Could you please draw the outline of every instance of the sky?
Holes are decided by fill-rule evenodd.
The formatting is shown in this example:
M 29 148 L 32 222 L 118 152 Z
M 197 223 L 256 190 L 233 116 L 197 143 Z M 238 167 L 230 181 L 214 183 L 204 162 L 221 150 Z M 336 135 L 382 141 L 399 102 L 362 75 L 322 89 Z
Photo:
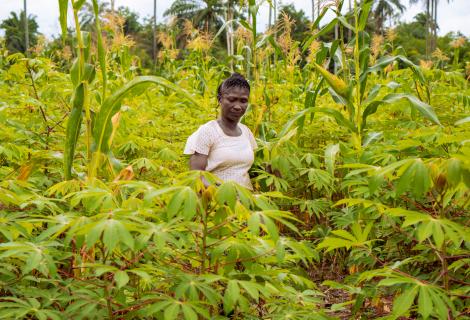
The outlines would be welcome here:
M 470 0 L 451 0 L 449 4 L 446 0 L 440 0 L 438 7 L 438 23 L 440 27 L 439 35 L 443 35 L 451 31 L 459 31 L 470 38 Z M 39 26 L 39 31 L 49 37 L 60 33 L 60 28 L 58 18 L 59 13 L 58 4 L 58 0 L 28 0 L 28 14 L 36 15 Z M 142 17 L 150 17 L 153 13 L 153 0 L 115 0 L 116 7 L 125 6 L 136 12 Z M 23 0 L 0 0 L 0 21 L 8 17 L 11 11 L 19 12 L 23 7 Z M 405 22 L 410 22 L 416 14 L 424 10 L 423 4 L 412 5 L 408 5 L 408 0 L 401 0 L 406 6 L 406 10 L 399 20 Z M 278 0 L 282 5 L 287 4 L 294 4 L 296 8 L 305 11 L 307 16 L 311 17 L 311 0 Z M 165 20 L 163 13 L 171 4 L 173 0 L 157 0 L 157 20 L 160 22 Z M 258 27 L 261 32 L 268 23 L 268 5 L 266 4 L 261 7 L 258 19 Z M 3 35 L 3 30 L 0 30 L 0 35 Z

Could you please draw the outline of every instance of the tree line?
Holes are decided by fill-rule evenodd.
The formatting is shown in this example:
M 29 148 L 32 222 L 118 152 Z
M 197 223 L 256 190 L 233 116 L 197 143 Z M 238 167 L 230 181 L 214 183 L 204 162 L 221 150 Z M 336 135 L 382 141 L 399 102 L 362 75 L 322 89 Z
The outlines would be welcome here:
M 115 2 L 99 1 L 99 15 L 103 20 L 112 19 L 120 26 L 124 35 L 133 41 L 133 53 L 141 57 L 142 66 L 151 67 L 158 59 L 158 51 L 165 46 L 165 35 L 171 33 L 175 40 L 175 46 L 180 49 L 184 49 L 188 35 L 184 33 L 189 23 L 196 29 L 209 36 L 220 35 L 212 44 L 212 53 L 219 57 L 233 56 L 234 36 L 237 26 L 235 21 L 239 19 L 250 19 L 248 0 L 175 0 L 164 13 L 167 22 L 156 22 L 158 3 L 154 0 L 151 16 L 142 17 L 130 8 L 126 7 L 115 8 Z M 429 60 L 442 52 L 441 60 L 445 60 L 454 55 L 457 47 L 459 54 L 458 60 L 463 61 L 470 48 L 468 39 L 458 32 L 453 32 L 440 37 L 437 34 L 438 26 L 438 0 L 409 0 L 409 4 L 420 3 L 424 11 L 415 16 L 414 20 L 409 23 L 397 22 L 407 6 L 404 0 L 374 0 L 372 11 L 367 26 L 369 32 L 383 37 L 392 34 L 398 45 L 402 46 L 407 55 L 416 62 L 420 60 Z M 49 53 L 62 48 L 64 44 L 58 36 L 47 42 L 41 35 L 36 16 L 27 13 L 27 0 L 23 0 L 24 8 L 20 13 L 11 12 L 9 17 L 0 23 L 0 27 L 5 33 L 3 44 L 10 53 L 20 52 L 27 53 L 39 44 L 42 49 L 47 48 Z M 332 4 L 324 0 L 311 0 L 311 17 L 302 10 L 298 10 L 291 4 L 279 6 L 279 0 L 265 0 L 269 5 L 268 32 L 276 32 L 276 28 L 282 20 L 283 15 L 288 15 L 293 23 L 292 38 L 301 43 L 314 31 L 309 27 L 321 14 L 324 7 Z M 79 17 L 82 30 L 95 33 L 93 7 L 89 4 L 85 4 L 80 11 Z M 340 36 L 352 38 L 350 34 L 338 35 L 338 25 L 321 39 L 325 41 L 336 39 Z M 345 12 L 352 12 L 354 0 L 342 0 L 339 7 Z M 72 30 L 65 44 L 72 45 Z M 176 58 L 182 58 L 181 54 Z

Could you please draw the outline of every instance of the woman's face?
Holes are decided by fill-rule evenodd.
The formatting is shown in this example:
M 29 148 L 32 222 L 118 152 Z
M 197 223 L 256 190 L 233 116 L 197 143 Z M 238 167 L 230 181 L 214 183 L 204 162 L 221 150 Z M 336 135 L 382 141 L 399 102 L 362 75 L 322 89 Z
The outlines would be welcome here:
M 221 114 L 223 118 L 232 121 L 237 121 L 243 116 L 246 111 L 248 104 L 249 94 L 249 90 L 245 88 L 239 87 L 232 87 L 223 91 L 219 100 L 219 103 L 221 107 Z

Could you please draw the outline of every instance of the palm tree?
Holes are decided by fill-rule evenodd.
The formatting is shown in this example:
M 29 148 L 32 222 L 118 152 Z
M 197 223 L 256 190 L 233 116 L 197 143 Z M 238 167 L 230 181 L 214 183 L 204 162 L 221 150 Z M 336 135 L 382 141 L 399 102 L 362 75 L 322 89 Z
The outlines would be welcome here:
M 382 34 L 384 30 L 384 25 L 387 19 L 391 19 L 397 13 L 402 14 L 405 8 L 405 6 L 398 0 L 379 0 L 374 3 L 373 10 L 373 15 L 376 25 L 377 30 L 379 30 Z
M 152 52 L 153 64 L 154 69 L 156 65 L 157 51 L 157 43 L 156 24 L 157 4 L 157 0 L 154 0 L 153 15 L 152 28 L 153 38 L 152 36 L 153 41 Z
M 223 25 L 226 8 L 225 4 L 219 0 L 177 0 L 172 3 L 170 8 L 164 12 L 164 16 L 174 15 L 179 19 L 186 19 L 192 21 L 193 25 L 199 28 L 204 28 L 206 32 L 220 28 Z
M 436 49 L 438 24 L 437 21 L 437 11 L 439 0 L 410 0 L 410 4 L 415 4 L 422 1 L 425 6 L 426 10 L 426 55 L 429 59 L 430 52 L 431 53 Z M 450 3 L 451 0 L 447 0 L 447 3 Z
M 438 27 L 437 18 L 437 11 L 439 0 L 430 0 L 433 2 L 432 11 L 432 23 L 431 27 L 432 31 L 432 35 L 431 48 L 433 52 L 436 48 L 437 44 L 437 31 Z M 449 3 L 453 0 L 447 0 L 447 3 Z
M 85 2 L 81 8 L 79 12 L 80 21 L 80 25 L 82 30 L 91 31 L 94 29 L 95 25 L 95 16 L 92 4 L 87 2 Z M 98 4 L 98 15 L 101 16 L 108 12 L 110 12 L 110 5 L 108 2 L 104 1 L 99 1 Z
M 25 48 L 26 54 L 28 54 L 29 46 L 29 36 L 28 19 L 24 19 L 24 23 L 25 37 Z M 24 3 L 24 11 L 26 17 L 27 15 L 27 2 L 28 1 L 24 0 L 23 5 Z
M 27 53 L 27 46 L 32 46 L 37 43 L 38 29 L 39 27 L 34 16 L 28 16 L 26 20 L 26 15 L 24 11 L 21 11 L 19 17 L 15 12 L 11 12 L 9 17 L 1 22 L 0 28 L 5 30 L 5 40 L 6 46 L 9 52 L 13 53 L 20 52 Z

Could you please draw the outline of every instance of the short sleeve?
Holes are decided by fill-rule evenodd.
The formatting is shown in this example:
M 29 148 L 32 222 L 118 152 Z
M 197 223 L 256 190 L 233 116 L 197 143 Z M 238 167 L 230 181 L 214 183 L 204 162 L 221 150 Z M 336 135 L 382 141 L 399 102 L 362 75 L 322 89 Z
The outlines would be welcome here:
M 203 125 L 188 138 L 184 150 L 184 154 L 191 155 L 196 152 L 200 154 L 208 155 L 212 145 L 214 141 L 214 135 L 210 127 L 206 125 Z
M 257 144 L 254 136 L 250 129 L 246 126 L 244 126 L 244 128 L 249 139 L 251 146 L 253 150 L 257 149 L 258 145 Z

